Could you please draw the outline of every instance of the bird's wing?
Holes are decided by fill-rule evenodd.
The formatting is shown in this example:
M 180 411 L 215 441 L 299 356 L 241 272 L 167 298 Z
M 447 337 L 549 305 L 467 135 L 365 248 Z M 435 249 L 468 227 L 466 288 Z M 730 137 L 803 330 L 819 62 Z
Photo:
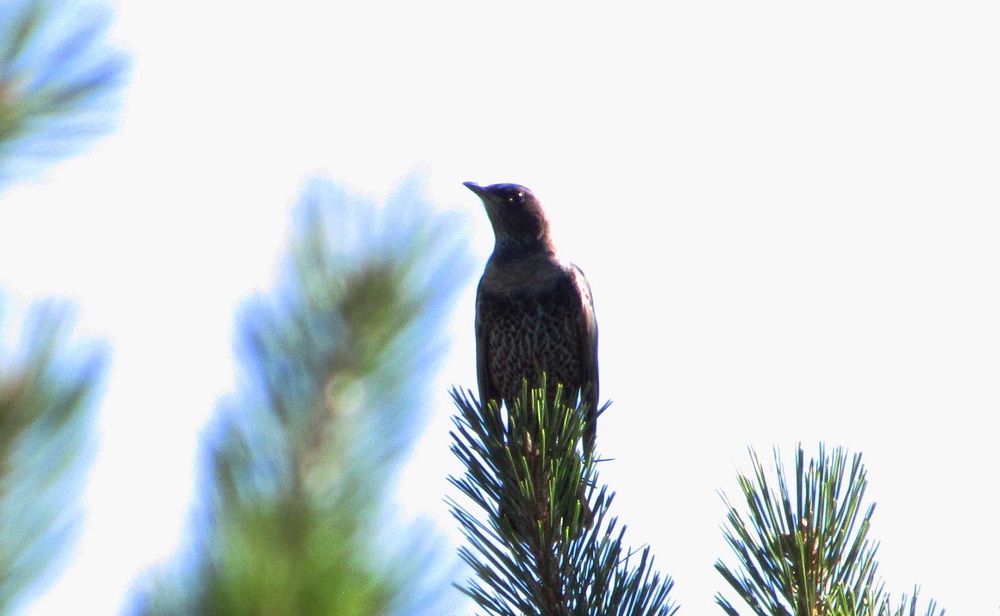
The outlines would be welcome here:
M 477 373 L 480 403 L 485 409 L 490 399 L 496 400 L 499 406 L 502 394 L 494 387 L 489 366 L 489 331 L 491 327 L 491 321 L 494 317 L 492 306 L 484 294 L 482 280 L 477 290 L 475 322 Z
M 581 304 L 577 325 L 581 343 L 583 370 L 585 377 L 592 385 L 586 393 L 585 401 L 590 405 L 590 412 L 596 414 L 599 396 L 598 345 L 598 333 L 592 293 L 588 282 L 582 271 L 575 264 L 571 266 Z

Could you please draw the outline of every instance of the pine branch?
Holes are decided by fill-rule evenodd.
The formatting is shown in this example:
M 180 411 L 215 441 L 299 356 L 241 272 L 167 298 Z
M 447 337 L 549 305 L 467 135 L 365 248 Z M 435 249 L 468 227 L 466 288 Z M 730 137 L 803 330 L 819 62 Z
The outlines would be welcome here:
M 723 494 L 728 510 L 725 536 L 739 563 L 733 567 L 717 560 L 715 567 L 753 613 L 762 616 L 901 616 L 901 612 L 891 612 L 883 582 L 876 581 L 877 562 L 875 558 L 877 547 L 867 537 L 875 504 L 863 507 L 867 480 L 860 454 L 855 454 L 848 469 L 846 452 L 838 447 L 829 458 L 820 444 L 818 459 L 806 462 L 801 445 L 797 450 L 793 492 L 789 486 L 779 453 L 775 450 L 777 489 L 773 486 L 755 453 L 750 450 L 754 477 L 738 476 L 749 517 L 745 518 Z M 729 616 L 738 616 L 739 612 L 723 595 L 717 594 L 716 601 Z M 932 601 L 927 616 L 932 616 L 935 607 Z
M 120 104 L 117 95 L 124 84 L 127 64 L 125 56 L 108 43 L 107 30 L 110 24 L 110 13 L 89 0 L 8 0 L 0 4 L 0 188 L 13 177 L 34 171 L 44 161 L 63 157 L 79 150 L 110 129 Z
M 918 613 L 919 589 L 915 588 L 912 596 L 902 595 L 900 602 L 895 608 L 891 598 L 887 593 L 881 596 L 860 601 L 851 593 L 839 587 L 826 599 L 824 615 L 835 616 L 916 616 L 920 613 L 924 616 L 945 616 L 945 610 L 938 610 L 935 600 L 930 600 L 924 612 Z
M 550 407 L 544 386 L 530 391 L 526 385 L 521 398 L 504 419 L 494 405 L 485 410 L 470 393 L 451 392 L 460 414 L 455 417 L 452 450 L 467 468 L 464 477 L 449 480 L 474 504 L 472 512 L 450 498 L 452 512 L 472 546 L 460 548 L 460 555 L 478 578 L 469 580 L 463 590 L 487 613 L 501 616 L 668 615 L 676 611 L 667 598 L 673 582 L 653 570 L 653 559 L 647 546 L 638 553 L 627 552 L 623 543 L 625 528 L 609 513 L 614 494 L 598 484 L 595 460 L 582 457 L 579 448 L 587 409 L 560 403 L 560 393 Z
M 425 409 L 427 374 L 440 348 L 425 341 L 441 339 L 438 329 L 448 311 L 446 301 L 454 289 L 464 258 L 442 218 L 434 218 L 416 186 L 403 186 L 383 212 L 374 203 L 353 198 L 325 183 L 314 183 L 303 197 L 297 226 L 276 292 L 247 302 L 240 314 L 236 347 L 242 371 L 239 390 L 222 404 L 218 421 L 209 433 L 205 495 L 190 559 L 149 578 L 137 598 L 136 613 L 190 615 L 310 614 L 343 616 L 440 614 L 446 585 L 431 578 L 438 559 L 433 534 L 399 527 L 385 504 L 395 471 L 416 435 Z
M 919 596 L 919 588 L 915 587 L 913 591 L 913 595 L 909 597 L 905 594 L 902 595 L 899 605 L 893 610 L 891 599 L 887 596 L 880 609 L 879 616 L 917 616 L 919 612 L 918 610 Z M 926 609 L 921 613 L 925 616 L 945 616 L 945 610 L 938 610 L 936 601 L 930 600 L 927 605 Z
M 20 333 L 20 343 L 13 348 L 0 348 L 0 614 L 13 613 L 29 589 L 37 589 L 72 544 L 79 514 L 81 467 L 89 457 L 93 426 L 92 399 L 105 370 L 106 359 L 104 351 L 71 340 L 71 323 L 68 308 L 49 302 L 32 305 L 24 322 L 11 323 L 12 319 L 0 319 L 0 343 L 13 343 L 15 332 Z

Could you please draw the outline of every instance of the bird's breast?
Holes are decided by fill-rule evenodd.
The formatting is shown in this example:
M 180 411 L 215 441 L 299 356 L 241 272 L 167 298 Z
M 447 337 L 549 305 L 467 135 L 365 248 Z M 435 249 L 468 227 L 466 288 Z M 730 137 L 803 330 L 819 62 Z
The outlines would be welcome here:
M 477 303 L 477 316 L 488 350 L 487 361 L 495 386 L 508 397 L 520 390 L 522 378 L 546 372 L 550 381 L 576 388 L 582 386 L 584 378 L 581 354 L 583 350 L 579 327 L 581 305 L 577 290 L 571 278 L 555 276 L 533 280 L 531 284 L 520 284 L 497 288 L 482 284 Z

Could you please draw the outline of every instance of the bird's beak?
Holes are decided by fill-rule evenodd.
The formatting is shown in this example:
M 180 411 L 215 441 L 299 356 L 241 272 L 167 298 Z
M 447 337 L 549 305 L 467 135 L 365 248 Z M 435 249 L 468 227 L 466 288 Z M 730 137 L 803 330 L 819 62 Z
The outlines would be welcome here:
M 462 184 L 469 189 L 482 199 L 485 199 L 487 192 L 485 188 L 481 186 L 474 182 L 465 182 Z

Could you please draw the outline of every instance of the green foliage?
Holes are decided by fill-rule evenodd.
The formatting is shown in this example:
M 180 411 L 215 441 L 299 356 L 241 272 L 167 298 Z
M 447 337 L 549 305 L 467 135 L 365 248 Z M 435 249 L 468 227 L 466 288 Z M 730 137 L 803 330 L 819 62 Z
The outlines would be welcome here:
M 609 515 L 613 494 L 599 484 L 594 460 L 580 456 L 579 449 L 587 409 L 562 403 L 558 394 L 552 405 L 546 398 L 544 385 L 532 391 L 526 388 L 514 409 L 508 409 L 506 422 L 496 407 L 483 408 L 471 395 L 452 391 L 460 413 L 455 419 L 452 450 L 466 466 L 465 476 L 449 479 L 475 504 L 475 513 L 451 500 L 452 513 L 459 522 L 471 546 L 460 548 L 460 555 L 476 575 L 463 589 L 487 614 L 557 616 L 668 615 L 676 611 L 667 598 L 673 582 L 653 570 L 653 559 L 647 546 L 638 553 L 627 552 L 623 543 L 625 527 L 618 528 L 618 519 Z
M 92 401 L 106 366 L 105 353 L 95 345 L 79 344 L 71 338 L 72 324 L 68 308 L 51 302 L 42 302 L 31 307 L 23 323 L 16 323 L 0 314 L 0 342 L 7 342 L 12 348 L 0 348 L 0 614 L 13 614 L 30 590 L 37 590 L 71 546 L 80 513 L 78 501 L 83 464 L 89 460 L 93 435 Z M 20 332 L 20 340 L 15 343 L 12 332 Z
M 837 588 L 828 598 L 826 604 L 826 611 L 822 613 L 834 616 L 915 616 L 919 614 L 926 616 L 944 616 L 944 610 L 938 611 L 935 601 L 931 600 L 923 612 L 918 612 L 919 590 L 915 588 L 912 597 L 902 596 L 899 604 L 894 609 L 892 599 L 887 595 L 882 596 L 881 600 L 865 603 L 859 609 L 857 599 L 842 588 Z
M 276 293 L 247 302 L 240 314 L 236 343 L 241 375 L 238 392 L 224 402 L 206 448 L 210 472 L 205 482 L 199 533 L 188 562 L 152 577 L 135 605 L 139 614 L 190 614 L 349 615 L 440 613 L 443 586 L 427 577 L 440 560 L 431 546 L 434 534 L 397 525 L 384 502 L 395 470 L 423 421 L 428 370 L 440 347 L 426 341 L 440 339 L 438 326 L 449 311 L 445 303 L 469 269 L 442 218 L 435 221 L 414 185 L 402 188 L 383 212 L 319 182 L 303 198 L 299 221 Z
M 878 616 L 916 616 L 922 613 L 925 616 L 944 616 L 945 612 L 943 609 L 939 611 L 934 600 L 929 601 L 925 610 L 921 613 L 918 607 L 919 601 L 919 589 L 915 588 L 912 596 L 902 595 L 899 605 L 893 610 L 891 599 L 887 596 L 879 608 Z
M 72 153 L 109 129 L 118 106 L 117 93 L 125 78 L 126 58 L 108 44 L 106 33 L 111 15 L 91 3 L 47 0 L 0 0 L 0 189 L 12 176 L 33 171 L 39 162 Z
M 34 303 L 23 320 L 6 316 L 0 300 L 0 614 L 15 613 L 33 591 L 38 592 L 70 548 L 80 514 L 78 502 L 85 463 L 89 460 L 93 434 L 91 402 L 105 369 L 105 353 L 94 345 L 82 344 L 73 339 L 69 307 L 49 301 Z M 69 4 L 39 0 L 0 0 L 0 190 L 16 174 L 32 171 L 41 159 L 65 155 L 108 128 L 116 103 L 112 98 L 123 77 L 124 61 L 121 55 L 110 51 L 104 38 L 108 14 L 72 12 Z
M 723 495 L 728 511 L 725 535 L 738 560 L 738 566 L 731 567 L 720 560 L 714 566 L 755 615 L 763 616 L 902 616 L 904 606 L 892 612 L 889 596 L 883 592 L 883 584 L 876 581 L 877 562 L 875 558 L 877 547 L 867 537 L 875 505 L 863 506 L 867 480 L 860 454 L 854 454 L 848 470 L 846 453 L 838 447 L 829 458 L 821 443 L 818 460 L 806 461 L 801 445 L 797 450 L 793 493 L 776 449 L 777 490 L 773 486 L 755 453 L 751 450 L 753 477 L 739 476 L 739 482 L 748 511 L 747 519 Z M 716 602 L 731 616 L 740 614 L 728 600 L 719 594 Z M 927 614 L 933 616 L 935 607 L 932 601 Z M 916 610 L 915 594 L 910 609 Z

